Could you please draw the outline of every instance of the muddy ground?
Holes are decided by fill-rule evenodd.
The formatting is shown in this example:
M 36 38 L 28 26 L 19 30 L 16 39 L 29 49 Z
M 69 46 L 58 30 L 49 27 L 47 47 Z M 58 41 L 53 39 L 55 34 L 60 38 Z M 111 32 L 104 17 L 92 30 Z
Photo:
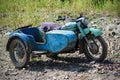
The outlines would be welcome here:
M 78 52 L 76 52 L 72 54 L 63 54 L 59 55 L 60 58 L 56 60 L 51 59 L 42 54 L 41 58 L 39 60 L 30 62 L 30 65 L 26 68 L 20 69 L 22 70 L 15 69 L 15 68 L 11 62 L 9 57 L 9 53 L 5 51 L 5 48 L 8 37 L 9 32 L 12 31 L 8 26 L 6 26 L 2 28 L 0 28 L 0 80 L 119 80 L 120 78 L 120 18 L 117 17 L 112 19 L 108 17 L 100 17 L 102 18 L 95 19 L 92 21 L 91 21 L 90 25 L 92 25 L 95 27 L 102 29 L 104 33 L 103 36 L 105 39 L 108 45 L 108 55 L 104 62 L 100 63 L 90 62 L 85 58 L 84 54 L 78 54 Z M 98 26 L 100 27 L 97 27 Z

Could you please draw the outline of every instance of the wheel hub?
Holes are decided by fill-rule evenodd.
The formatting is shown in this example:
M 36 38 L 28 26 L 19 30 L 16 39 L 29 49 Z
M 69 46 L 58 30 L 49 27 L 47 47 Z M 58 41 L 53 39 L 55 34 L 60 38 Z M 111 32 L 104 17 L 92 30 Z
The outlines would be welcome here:
M 97 54 L 99 50 L 98 46 L 94 43 L 91 43 L 91 47 L 90 50 L 93 54 Z
M 17 45 L 16 48 L 15 47 L 14 52 L 19 59 L 22 59 L 24 56 L 24 52 L 22 48 L 23 47 L 19 45 L 19 48 Z

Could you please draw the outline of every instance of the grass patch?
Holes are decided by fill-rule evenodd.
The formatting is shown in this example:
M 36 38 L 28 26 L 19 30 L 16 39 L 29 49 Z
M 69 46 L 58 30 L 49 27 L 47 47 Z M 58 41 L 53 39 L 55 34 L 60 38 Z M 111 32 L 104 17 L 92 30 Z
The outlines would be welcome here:
M 119 52 L 118 54 L 114 54 L 114 56 L 116 56 L 120 57 L 120 56 Z
M 41 22 L 46 21 L 54 21 L 55 23 L 55 18 L 59 15 L 68 15 L 66 14 L 71 13 L 72 16 L 75 17 L 81 12 L 82 12 L 89 17 L 94 16 L 96 12 L 97 13 L 110 14 L 119 15 L 120 17 L 120 8 L 119 10 L 120 1 L 118 0 L 10 0 L 4 1 L 6 0 L 0 0 L 0 27 L 7 25 L 8 25 L 13 28 L 19 27 L 24 25 L 33 24 L 35 26 L 40 24 Z M 100 1 L 105 1 L 101 3 Z M 63 1 L 65 2 L 62 2 Z M 96 2 L 97 1 L 99 2 Z
M 35 57 L 30 60 L 32 61 L 40 61 L 42 59 L 39 57 Z

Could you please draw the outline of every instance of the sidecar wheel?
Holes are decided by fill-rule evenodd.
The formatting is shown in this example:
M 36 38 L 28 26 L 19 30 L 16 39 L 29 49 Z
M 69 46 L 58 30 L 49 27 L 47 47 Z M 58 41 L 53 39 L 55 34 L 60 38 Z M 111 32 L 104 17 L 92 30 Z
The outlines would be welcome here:
M 28 64 L 30 56 L 26 49 L 26 47 L 22 40 L 21 40 L 17 38 L 13 40 L 10 45 L 9 52 L 11 60 L 15 67 L 20 69 L 24 67 L 26 67 L 27 63 Z
M 89 36 L 88 38 L 88 42 L 89 41 L 91 46 L 93 47 L 91 48 L 90 49 L 86 43 L 85 45 L 85 49 L 84 47 L 85 55 L 89 61 L 94 61 L 101 62 L 106 58 L 107 54 L 107 44 L 104 39 L 100 36 L 97 37 L 93 36 Z

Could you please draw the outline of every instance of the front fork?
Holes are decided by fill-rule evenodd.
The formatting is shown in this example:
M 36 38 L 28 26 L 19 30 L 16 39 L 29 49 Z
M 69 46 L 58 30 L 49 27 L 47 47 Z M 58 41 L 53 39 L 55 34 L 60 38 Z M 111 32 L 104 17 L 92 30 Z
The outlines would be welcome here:
M 87 43 L 89 48 L 93 48 L 92 47 L 86 36 L 84 36 L 84 38 L 86 42 Z
M 80 21 L 77 25 L 79 29 L 79 30 L 83 36 L 83 37 L 88 45 L 90 49 L 91 48 L 92 48 L 87 38 L 85 33 L 81 27 L 78 25 L 80 25 Z

